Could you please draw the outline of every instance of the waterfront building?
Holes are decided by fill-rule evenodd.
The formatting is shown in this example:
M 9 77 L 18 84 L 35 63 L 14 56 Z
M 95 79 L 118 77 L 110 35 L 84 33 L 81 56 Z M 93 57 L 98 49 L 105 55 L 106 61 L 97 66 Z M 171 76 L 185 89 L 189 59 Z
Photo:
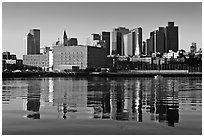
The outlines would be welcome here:
M 53 50 L 49 50 L 48 55 L 48 60 L 49 64 L 48 62 L 49 66 L 48 64 L 49 71 L 52 71 L 53 69 Z
M 171 50 L 169 50 L 168 53 L 164 53 L 163 56 L 163 58 L 168 58 L 166 59 L 174 58 L 174 59 L 179 57 L 179 53 L 180 51 L 175 52 Z
M 150 64 L 152 62 L 152 58 L 150 57 L 144 57 L 140 58 L 136 57 L 132 57 L 131 59 L 130 57 L 130 61 L 135 62 L 145 62 Z
M 42 48 L 42 54 L 28 55 L 23 55 L 23 64 L 26 65 L 31 66 L 40 67 L 44 70 L 48 71 L 52 71 L 53 65 L 53 56 L 52 49 L 49 47 L 46 47 Z
M 23 64 L 25 65 L 38 67 L 45 68 L 47 63 L 46 62 L 46 55 L 44 54 L 45 55 L 41 54 L 38 54 L 34 55 L 23 55 Z
M 23 63 L 22 64 L 22 59 L 17 59 L 16 55 L 15 54 L 11 54 L 8 50 L 7 52 L 3 52 L 2 55 L 2 68 L 3 72 L 5 70 L 11 70 L 9 71 L 17 69 L 21 67 Z
M 40 67 L 44 70 L 48 71 L 52 71 L 53 69 L 53 53 L 52 49 L 49 48 L 51 47 L 46 47 L 43 49 L 43 53 L 42 54 L 30 55 L 23 55 L 23 64 L 29 66 Z
M 117 27 L 119 28 L 115 28 L 112 32 L 112 48 L 111 55 L 118 55 L 123 56 L 124 54 L 124 46 L 123 35 L 127 34 L 129 33 L 129 29 L 128 29 L 124 27 Z
M 192 45 L 190 47 L 190 52 L 192 53 L 196 53 L 197 51 L 196 43 L 192 43 Z
M 11 52 L 6 51 L 8 52 L 4 52 L 2 53 L 4 61 L 5 60 L 16 60 L 17 59 L 16 55 L 12 54 L 9 53 Z
M 25 42 L 26 46 L 25 44 L 26 50 L 26 54 L 29 55 L 36 54 L 40 54 L 40 30 L 38 29 L 30 29 L 30 30 L 25 39 L 26 41 L 25 40 L 26 44 Z
M 77 46 L 54 46 L 53 49 L 53 69 L 56 70 L 63 71 L 61 70 L 72 69 L 77 68 L 77 69 L 96 68 L 106 67 L 107 63 L 106 49 L 90 46 L 85 46 L 79 45 Z

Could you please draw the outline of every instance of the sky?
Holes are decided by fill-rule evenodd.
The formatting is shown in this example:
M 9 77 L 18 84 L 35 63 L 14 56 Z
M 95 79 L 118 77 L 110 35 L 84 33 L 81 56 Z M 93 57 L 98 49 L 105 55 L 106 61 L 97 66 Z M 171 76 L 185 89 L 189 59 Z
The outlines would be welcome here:
M 156 30 L 160 27 L 164 27 L 168 25 L 168 22 L 173 21 L 175 25 L 179 27 L 179 49 L 183 49 L 189 52 L 189 48 L 192 42 L 196 42 L 198 49 L 202 47 L 202 2 L 165 2 L 161 3 L 157 2 L 100 2 L 93 3 L 89 2 L 79 2 L 75 3 L 71 2 L 2 2 L 2 51 L 9 51 L 13 54 L 16 54 L 19 59 L 25 54 L 25 47 L 23 40 L 31 28 L 40 28 L 40 46 L 51 46 L 59 37 L 62 41 L 63 31 L 66 30 L 68 37 L 76 37 L 78 40 L 78 44 L 82 45 L 86 44 L 86 38 L 95 33 L 99 33 L 103 31 L 107 31 L 111 32 L 114 28 L 121 26 L 131 29 L 135 28 L 142 27 L 143 41 L 149 38 L 149 33 L 154 30 Z

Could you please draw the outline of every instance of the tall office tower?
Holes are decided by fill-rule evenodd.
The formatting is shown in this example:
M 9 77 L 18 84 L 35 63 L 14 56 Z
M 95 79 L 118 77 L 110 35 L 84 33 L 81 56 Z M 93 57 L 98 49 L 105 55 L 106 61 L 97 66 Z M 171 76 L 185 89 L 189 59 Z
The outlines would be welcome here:
M 129 31 L 132 33 L 132 42 L 133 48 L 132 46 L 133 50 L 133 56 L 136 55 L 137 56 L 141 54 L 142 52 L 142 28 L 138 27 L 140 28 L 136 28 L 132 30 Z
M 154 31 L 152 32 L 150 32 L 149 47 L 149 51 L 150 55 L 155 52 L 154 48 L 155 50 L 154 46 L 154 42 L 155 38 L 154 39 L 155 35 L 154 37 Z
M 147 51 L 146 42 L 144 40 L 142 43 L 142 53 L 140 54 L 147 55 Z
M 165 29 L 163 27 L 159 27 L 159 30 L 154 31 L 155 38 L 154 36 L 155 40 L 155 41 L 154 44 L 155 42 L 154 48 L 154 52 L 158 52 L 162 54 L 165 52 Z
M 78 44 L 77 38 L 72 38 L 68 39 L 68 46 L 77 46 Z
M 101 40 L 104 41 L 105 41 L 105 42 L 103 49 L 104 47 L 107 51 L 107 55 L 110 55 L 110 32 L 102 32 L 101 35 Z
M 30 29 L 29 33 L 26 35 L 26 51 L 27 53 L 26 52 L 27 55 L 36 54 L 40 54 L 40 30 L 38 29 Z
M 127 56 L 133 56 L 133 52 L 132 39 L 132 33 L 127 33 L 129 34 L 125 34 L 123 37 L 124 41 L 124 55 Z
M 123 56 L 124 54 L 124 50 L 123 35 L 124 35 L 128 33 L 129 33 L 129 29 L 128 29 L 124 27 L 118 27 L 120 28 L 115 28 L 112 32 L 112 49 L 111 54 L 114 55 L 119 55 Z
M 147 51 L 146 55 L 151 55 L 150 46 L 150 39 L 146 39 L 146 51 Z
M 192 45 L 190 47 L 190 52 L 193 53 L 197 52 L 197 50 L 196 43 L 192 43 Z
M 178 50 L 178 26 L 174 26 L 174 22 L 168 22 L 168 26 L 166 26 L 165 33 L 165 52 L 169 52 L 167 51 L 171 50 L 175 52 L 179 51 Z
M 63 40 L 63 44 L 64 46 L 68 46 L 68 40 L 67 35 L 65 30 L 64 29 Z

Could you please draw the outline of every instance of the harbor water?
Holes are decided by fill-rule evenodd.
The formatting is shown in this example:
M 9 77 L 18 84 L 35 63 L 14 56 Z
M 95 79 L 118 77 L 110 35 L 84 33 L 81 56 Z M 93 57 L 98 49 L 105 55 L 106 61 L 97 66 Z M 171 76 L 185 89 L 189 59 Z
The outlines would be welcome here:
M 202 134 L 202 77 L 164 77 L 146 78 L 110 77 L 103 78 L 99 77 L 83 77 L 85 78 L 69 77 L 64 78 L 20 78 L 2 79 L 2 134 L 46 134 L 50 135 L 55 134 L 126 134 L 165 134 L 169 135 L 174 134 Z

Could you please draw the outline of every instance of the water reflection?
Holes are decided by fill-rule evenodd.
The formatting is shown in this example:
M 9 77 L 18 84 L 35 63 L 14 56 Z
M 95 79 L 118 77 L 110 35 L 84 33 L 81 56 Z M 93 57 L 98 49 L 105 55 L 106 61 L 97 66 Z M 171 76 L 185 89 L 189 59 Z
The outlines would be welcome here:
M 168 126 L 175 126 L 175 123 L 179 123 L 179 111 L 182 109 L 188 110 L 201 111 L 202 100 L 201 96 L 202 90 L 201 78 L 160 78 L 156 79 L 152 78 L 102 78 L 93 77 L 89 78 L 49 78 L 35 79 L 21 80 L 17 80 L 17 84 L 15 85 L 12 80 L 3 81 L 3 104 L 9 104 L 11 98 L 15 98 L 18 96 L 22 96 L 26 94 L 27 118 L 40 119 L 42 115 L 41 111 L 46 111 L 46 108 L 56 108 L 57 115 L 56 117 L 63 119 L 106 119 L 121 120 L 142 122 L 146 120 L 144 116 L 148 116 L 150 121 L 156 121 L 160 123 L 167 123 Z M 18 82 L 22 82 L 27 88 L 26 92 L 16 92 Z M 19 91 L 23 88 L 20 86 Z M 45 114 L 44 118 L 46 118 Z
M 30 81 L 28 84 L 27 102 L 27 110 L 29 113 L 27 114 L 27 118 L 36 119 L 40 119 L 40 115 L 39 111 L 40 107 L 40 95 L 41 91 L 40 82 L 37 80 L 33 80 L 35 81 Z

